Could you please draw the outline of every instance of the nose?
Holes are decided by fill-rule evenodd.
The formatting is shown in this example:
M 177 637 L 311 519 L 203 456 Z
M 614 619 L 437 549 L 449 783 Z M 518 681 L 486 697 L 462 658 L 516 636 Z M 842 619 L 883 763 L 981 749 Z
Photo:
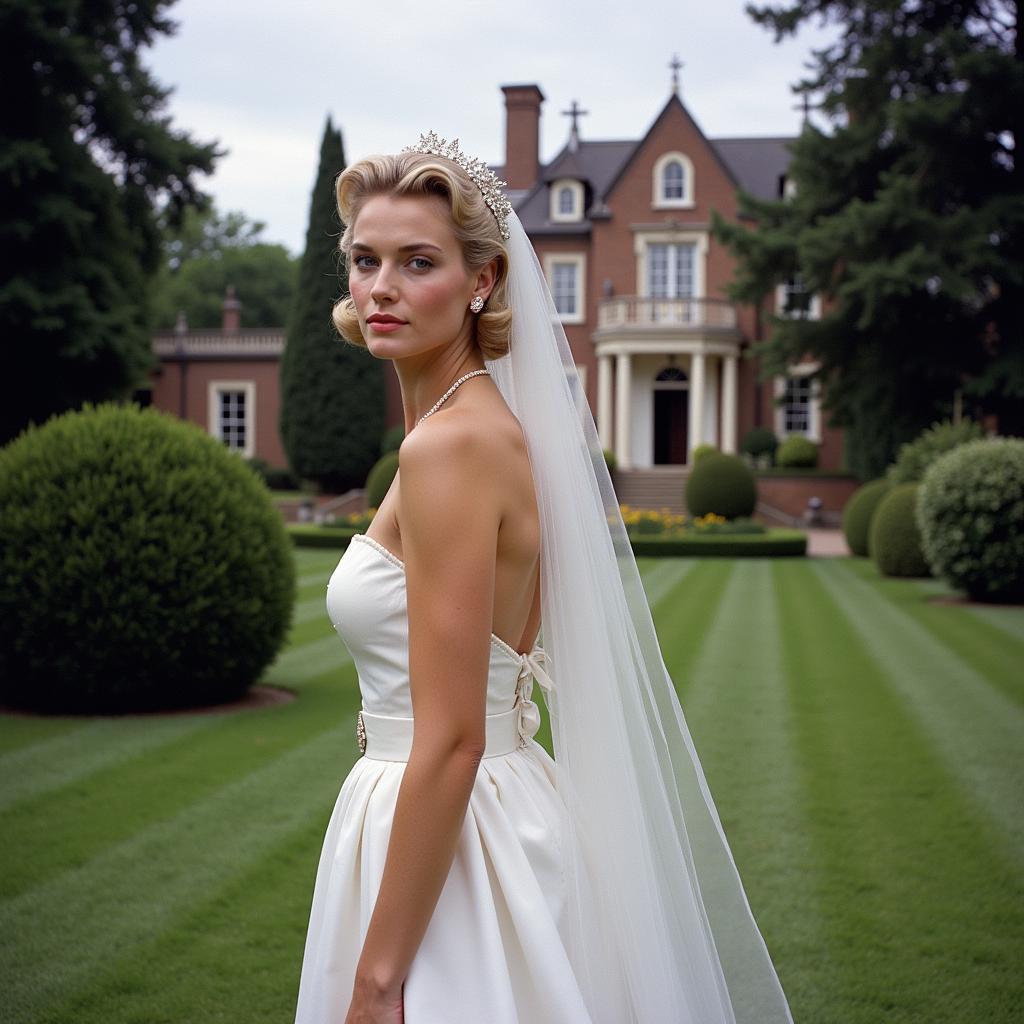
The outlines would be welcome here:
M 386 263 L 382 263 L 375 274 L 370 291 L 370 296 L 375 302 L 394 301 L 397 296 L 393 270 Z

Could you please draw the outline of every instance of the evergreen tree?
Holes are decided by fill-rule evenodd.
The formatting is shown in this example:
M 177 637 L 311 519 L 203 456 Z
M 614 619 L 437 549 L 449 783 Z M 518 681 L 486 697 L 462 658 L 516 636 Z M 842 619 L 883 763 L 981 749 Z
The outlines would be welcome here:
M 60 5 L 36 0 L 0 4 L 0 55 L 5 91 L 0 139 L 0 329 L 7 347 L 6 385 L 0 398 L 0 444 L 28 425 L 88 400 L 124 397 L 142 381 L 151 361 L 147 293 L 160 259 L 160 234 L 156 224 L 156 207 L 166 205 L 173 219 L 190 204 L 206 201 L 191 180 L 196 173 L 209 173 L 219 153 L 213 144 L 201 144 L 172 128 L 164 111 L 169 90 L 160 87 L 140 63 L 138 52 L 160 34 L 171 34 L 177 26 L 165 17 L 166 0 L 68 0 Z
M 731 295 L 740 301 L 759 302 L 780 282 L 798 275 L 804 287 L 823 298 L 823 318 L 772 318 L 770 336 L 756 347 L 764 374 L 785 373 L 787 365 L 808 356 L 817 360 L 832 423 L 846 428 L 848 465 L 862 478 L 879 475 L 901 444 L 953 411 L 957 391 L 974 417 L 995 413 L 1002 433 L 1024 432 L 1024 169 L 1015 151 L 1024 135 L 1024 63 L 1014 0 L 793 0 L 780 7 L 746 7 L 753 18 L 783 38 L 814 16 L 840 23 L 839 40 L 814 54 L 809 76 L 793 89 L 809 101 L 814 96 L 830 131 L 807 124 L 795 144 L 789 174 L 797 189 L 791 198 L 765 202 L 741 193 L 741 216 L 757 220 L 756 228 L 713 217 L 713 233 L 732 248 L 739 265 Z
M 341 492 L 364 484 L 368 472 L 379 455 L 385 414 L 383 366 L 364 349 L 345 343 L 334 328 L 331 315 L 333 305 L 348 289 L 347 272 L 337 247 L 343 229 L 337 211 L 333 184 L 345 165 L 341 134 L 328 116 L 321 145 L 319 166 L 312 195 L 305 251 L 300 265 L 298 289 L 289 322 L 281 370 L 282 398 L 280 432 L 292 471 L 299 477 L 316 481 L 323 490 Z

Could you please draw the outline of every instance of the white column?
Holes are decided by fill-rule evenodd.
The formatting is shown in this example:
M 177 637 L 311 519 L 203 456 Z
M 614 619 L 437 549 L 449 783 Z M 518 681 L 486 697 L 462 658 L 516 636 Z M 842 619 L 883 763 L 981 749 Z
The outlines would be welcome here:
M 600 440 L 603 447 L 609 449 L 613 447 L 612 420 L 613 415 L 612 396 L 612 361 L 610 355 L 598 355 L 598 396 L 597 423 Z
M 627 353 L 621 353 L 617 355 L 616 368 L 616 384 L 615 388 L 616 408 L 615 420 L 616 434 L 616 443 L 615 452 L 618 469 L 631 469 L 630 448 L 631 389 L 631 356 Z
M 691 356 L 691 366 L 689 378 L 689 444 L 688 459 L 689 465 L 693 464 L 692 451 L 703 442 L 704 405 L 705 401 L 705 354 L 697 352 Z
M 724 359 L 722 425 L 723 436 L 722 451 L 732 454 L 737 452 L 737 412 L 738 380 L 737 376 L 738 360 L 737 355 L 726 355 Z

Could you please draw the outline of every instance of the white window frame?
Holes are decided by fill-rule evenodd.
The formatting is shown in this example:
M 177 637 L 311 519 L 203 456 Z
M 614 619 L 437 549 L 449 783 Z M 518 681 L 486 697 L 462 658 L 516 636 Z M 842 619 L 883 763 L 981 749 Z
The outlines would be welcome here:
M 808 407 L 808 432 L 789 431 L 785 430 L 785 405 L 776 404 L 774 410 L 774 427 L 776 435 L 780 440 L 790 436 L 802 436 L 815 443 L 821 443 L 821 381 L 815 378 L 811 383 Z M 808 361 L 788 366 L 788 374 L 774 376 L 774 392 L 776 399 L 780 399 L 785 395 L 788 379 L 806 375 L 817 370 L 819 363 L 812 361 Z
M 242 449 L 229 449 L 235 451 L 247 458 L 252 458 L 255 454 L 255 413 L 256 391 L 255 380 L 211 380 L 208 385 L 208 433 L 218 440 L 222 441 L 220 413 L 221 403 L 220 395 L 226 392 L 240 391 L 244 393 L 245 411 L 244 426 L 246 440 Z
M 571 314 L 565 313 L 559 313 L 559 318 L 562 324 L 581 324 L 585 322 L 586 316 L 586 255 L 582 253 L 571 253 L 556 252 L 545 254 L 543 258 L 544 272 L 554 298 L 554 268 L 556 264 L 573 265 L 576 270 L 576 281 L 577 293 L 576 312 Z
M 819 320 L 821 316 L 821 301 L 819 293 L 812 293 L 806 316 L 799 316 L 785 311 L 788 286 L 792 278 L 784 282 L 780 282 L 775 288 L 775 310 L 777 315 L 789 319 Z
M 652 187 L 652 206 L 656 209 L 690 209 L 695 206 L 694 175 L 693 163 L 684 153 L 673 151 L 661 155 L 654 164 Z M 666 198 L 664 186 L 664 170 L 670 162 L 677 162 L 682 165 L 684 173 L 684 183 L 683 196 L 679 198 Z
M 578 222 L 583 219 L 584 191 L 582 183 L 574 179 L 563 178 L 555 180 L 551 185 L 549 194 L 550 220 L 557 223 L 569 223 Z M 567 214 L 560 211 L 559 206 L 559 194 L 564 187 L 571 190 L 574 199 L 572 211 Z
M 650 297 L 647 272 L 648 248 L 649 244 L 695 244 L 694 265 L 694 280 L 693 299 L 702 299 L 706 297 L 706 267 L 709 244 L 708 232 L 694 231 L 648 231 L 635 233 L 634 244 L 636 260 L 636 294 L 642 297 Z

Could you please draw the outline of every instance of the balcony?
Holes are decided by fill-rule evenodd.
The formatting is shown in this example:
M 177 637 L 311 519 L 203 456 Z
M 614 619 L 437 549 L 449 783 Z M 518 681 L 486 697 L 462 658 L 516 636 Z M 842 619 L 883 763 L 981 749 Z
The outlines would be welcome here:
M 692 298 L 675 299 L 623 296 L 601 300 L 598 305 L 598 333 L 615 333 L 639 331 L 671 331 L 716 332 L 735 334 L 737 330 L 737 315 L 735 303 L 722 299 Z

